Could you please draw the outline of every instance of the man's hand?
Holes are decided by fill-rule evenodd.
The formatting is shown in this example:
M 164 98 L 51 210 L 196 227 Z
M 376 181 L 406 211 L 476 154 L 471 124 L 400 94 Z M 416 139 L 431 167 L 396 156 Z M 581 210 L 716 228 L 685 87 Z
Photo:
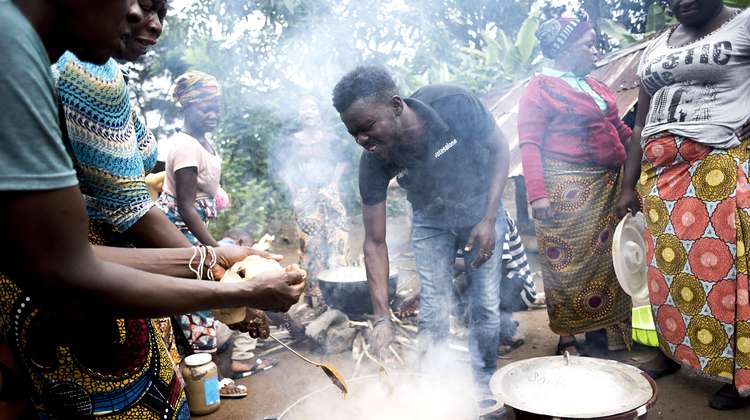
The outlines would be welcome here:
M 283 255 L 273 254 L 263 251 L 255 250 L 248 247 L 240 246 L 223 246 L 214 248 L 216 254 L 217 260 L 212 270 L 215 280 L 220 280 L 228 269 L 234 264 L 243 260 L 250 255 L 256 255 L 265 258 L 280 261 L 283 259 Z
M 291 306 L 297 303 L 305 287 L 305 283 L 306 273 L 297 266 L 293 265 L 281 270 L 264 272 L 254 276 L 251 281 L 237 283 L 248 292 L 250 302 L 248 306 L 263 310 L 279 312 L 287 312 Z
M 229 325 L 229 328 L 242 332 L 246 332 L 253 338 L 259 338 L 264 339 L 268 338 L 270 334 L 269 319 L 263 311 L 251 308 L 246 308 L 246 315 L 244 320 L 238 323 Z
M 641 204 L 636 196 L 635 192 L 631 189 L 624 188 L 620 193 L 616 205 L 616 210 L 618 217 L 622 218 L 629 212 L 635 214 L 641 210 Z
M 531 203 L 532 211 L 532 218 L 542 221 L 549 221 L 555 217 L 555 213 L 551 206 L 551 201 L 547 198 L 543 198 L 535 200 Z
M 394 333 L 392 323 L 388 320 L 384 320 L 380 322 L 376 322 L 371 335 L 369 346 L 374 356 L 380 360 L 385 360 L 388 356 L 389 352 L 388 348 L 394 341 Z
M 491 258 L 495 250 L 496 240 L 495 219 L 489 219 L 485 218 L 472 229 L 464 249 L 465 252 L 469 252 L 476 246 L 478 250 L 472 264 L 472 268 L 478 268 Z

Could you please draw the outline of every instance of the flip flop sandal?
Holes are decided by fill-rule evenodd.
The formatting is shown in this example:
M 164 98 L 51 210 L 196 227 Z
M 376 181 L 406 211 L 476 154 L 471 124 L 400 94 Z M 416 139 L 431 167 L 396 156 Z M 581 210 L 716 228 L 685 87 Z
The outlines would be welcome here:
M 658 379 L 665 376 L 673 374 L 680 370 L 681 364 L 676 362 L 671 359 L 664 357 L 665 359 L 664 364 L 655 369 L 647 368 L 642 368 L 643 371 L 654 380 Z
M 498 349 L 498 354 L 503 355 L 507 354 L 521 347 L 525 342 L 523 338 L 518 338 L 518 339 L 501 343 Z
M 710 407 L 717 410 L 732 410 L 741 409 L 750 406 L 750 397 L 741 397 L 735 388 L 731 384 L 726 384 L 710 398 L 709 403 Z
M 248 395 L 247 388 L 246 386 L 236 384 L 231 378 L 225 378 L 220 381 L 220 386 L 219 393 L 221 398 L 236 399 L 243 398 Z
M 261 358 L 257 358 L 254 365 L 252 366 L 250 370 L 243 372 L 234 374 L 232 377 L 234 379 L 239 379 L 251 376 L 268 370 L 272 368 L 278 364 L 278 361 L 271 359 L 262 360 Z
M 501 344 L 498 348 L 498 355 L 500 356 L 504 356 L 518 349 L 523 343 L 522 341 L 521 344 L 515 345 L 509 345 Z

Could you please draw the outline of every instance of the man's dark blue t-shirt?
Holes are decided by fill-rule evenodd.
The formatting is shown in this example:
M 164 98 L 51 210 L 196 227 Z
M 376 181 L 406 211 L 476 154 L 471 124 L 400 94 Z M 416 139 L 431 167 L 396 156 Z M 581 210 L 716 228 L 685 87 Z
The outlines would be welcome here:
M 424 159 L 401 167 L 395 162 L 384 161 L 367 151 L 361 153 L 359 179 L 360 194 L 365 205 L 373 205 L 385 201 L 389 180 L 396 176 L 400 186 L 407 190 L 407 197 L 414 209 L 436 214 L 447 208 L 455 208 L 459 206 L 480 207 L 483 213 L 490 184 L 489 179 L 494 175 L 490 173 L 488 154 L 490 137 L 496 128 L 495 120 L 479 99 L 466 89 L 455 85 L 431 85 L 420 89 L 410 97 L 405 99 L 406 104 L 415 111 L 426 127 Z

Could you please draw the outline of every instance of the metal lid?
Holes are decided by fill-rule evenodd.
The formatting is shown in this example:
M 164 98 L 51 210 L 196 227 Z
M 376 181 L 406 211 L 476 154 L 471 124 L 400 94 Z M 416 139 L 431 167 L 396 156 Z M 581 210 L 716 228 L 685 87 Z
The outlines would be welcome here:
M 613 263 L 617 279 L 624 291 L 633 298 L 634 306 L 642 306 L 648 303 L 647 271 L 648 267 L 646 243 L 643 236 L 646 228 L 644 215 L 639 212 L 633 217 L 629 212 L 617 226 L 613 237 L 612 252 Z
M 196 353 L 188 356 L 184 359 L 186 365 L 191 367 L 195 367 L 204 365 L 212 362 L 212 357 L 210 353 Z
M 518 361 L 510 364 L 497 371 L 490 380 L 490 387 L 493 393 L 508 406 L 530 413 L 556 417 L 573 418 L 595 418 L 621 414 L 642 407 L 648 403 L 655 391 L 639 369 L 616 361 L 574 356 L 553 356 L 536 358 Z M 541 394 L 545 398 L 536 398 Z

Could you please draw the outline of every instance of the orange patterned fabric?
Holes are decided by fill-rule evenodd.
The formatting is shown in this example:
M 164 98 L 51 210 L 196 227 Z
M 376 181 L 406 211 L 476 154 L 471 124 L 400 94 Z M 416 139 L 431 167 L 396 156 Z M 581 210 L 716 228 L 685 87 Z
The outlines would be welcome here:
M 750 242 L 750 187 L 748 183 L 748 140 L 733 149 L 714 149 L 690 139 L 671 135 L 653 137 L 645 144 L 641 176 L 638 185 L 648 226 L 645 237 L 648 247 L 648 283 L 651 302 L 663 352 L 677 361 L 715 379 L 734 384 L 742 395 L 750 395 L 750 305 L 748 297 L 748 259 L 746 247 Z

